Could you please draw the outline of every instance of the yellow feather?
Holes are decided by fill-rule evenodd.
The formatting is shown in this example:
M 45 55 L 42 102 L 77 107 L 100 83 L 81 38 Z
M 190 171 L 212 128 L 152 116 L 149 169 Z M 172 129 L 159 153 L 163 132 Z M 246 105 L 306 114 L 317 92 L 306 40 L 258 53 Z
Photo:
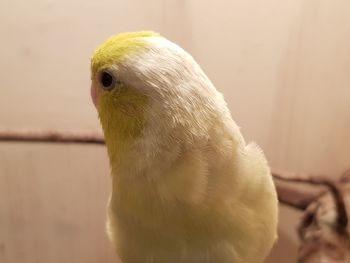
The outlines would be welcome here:
M 118 87 L 110 91 L 106 91 L 98 87 L 98 111 L 104 133 L 112 168 L 117 165 L 119 156 L 123 153 L 131 142 L 133 138 L 137 137 L 143 128 L 145 118 L 144 117 L 147 105 L 147 100 L 146 96 L 140 93 L 131 87 L 127 87 L 122 83 L 117 83 Z M 127 32 L 111 37 L 98 47 L 93 54 L 91 61 L 91 70 L 92 78 L 96 83 L 96 78 L 98 73 L 110 66 L 122 63 L 124 59 L 133 54 L 140 52 L 146 48 L 141 39 L 145 37 L 158 36 L 159 34 L 149 31 L 143 31 L 139 32 Z
M 123 84 L 119 84 L 119 87 L 109 92 L 102 92 L 99 97 L 98 110 L 104 134 L 110 160 L 112 171 L 118 165 L 120 155 L 124 153 L 132 142 L 141 132 L 145 121 L 145 114 L 147 106 L 147 98 L 145 95 L 141 94 L 134 89 L 123 86 Z
M 91 68 L 92 76 L 95 77 L 98 72 L 109 65 L 115 63 L 122 63 L 123 59 L 134 53 L 141 50 L 146 47 L 141 40 L 144 37 L 149 37 L 156 36 L 160 35 L 151 31 L 142 31 L 140 32 L 129 32 L 123 33 L 113 36 L 108 39 L 101 45 L 97 48 L 93 54 L 91 61 Z

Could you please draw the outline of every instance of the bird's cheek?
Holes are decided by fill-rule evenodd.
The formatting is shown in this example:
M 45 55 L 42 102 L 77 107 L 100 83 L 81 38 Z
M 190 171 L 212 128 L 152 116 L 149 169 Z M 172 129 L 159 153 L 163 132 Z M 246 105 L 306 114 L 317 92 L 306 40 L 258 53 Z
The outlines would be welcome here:
M 97 107 L 97 103 L 98 99 L 97 100 L 98 95 L 97 88 L 95 84 L 93 83 L 95 82 L 92 82 L 90 91 L 91 97 L 92 100 L 95 106 L 96 107 Z

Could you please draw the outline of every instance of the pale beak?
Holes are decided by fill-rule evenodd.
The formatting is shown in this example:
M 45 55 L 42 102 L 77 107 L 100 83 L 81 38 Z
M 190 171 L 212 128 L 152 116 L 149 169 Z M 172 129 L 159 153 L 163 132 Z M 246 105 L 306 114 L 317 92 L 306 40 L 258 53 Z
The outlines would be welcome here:
M 97 106 L 97 88 L 94 82 L 95 81 L 92 81 L 91 86 L 90 92 L 91 96 L 91 98 L 96 108 Z

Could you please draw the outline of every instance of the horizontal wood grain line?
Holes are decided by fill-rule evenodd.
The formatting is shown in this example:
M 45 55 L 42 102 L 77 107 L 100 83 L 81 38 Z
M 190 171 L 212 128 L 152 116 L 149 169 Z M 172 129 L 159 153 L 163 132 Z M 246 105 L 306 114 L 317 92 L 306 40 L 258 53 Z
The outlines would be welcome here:
M 31 142 L 36 142 L 59 143 L 69 143 L 92 144 L 99 144 L 104 145 L 104 139 L 102 134 L 90 132 L 77 132 L 67 131 L 45 130 L 0 130 L 0 141 L 8 141 Z

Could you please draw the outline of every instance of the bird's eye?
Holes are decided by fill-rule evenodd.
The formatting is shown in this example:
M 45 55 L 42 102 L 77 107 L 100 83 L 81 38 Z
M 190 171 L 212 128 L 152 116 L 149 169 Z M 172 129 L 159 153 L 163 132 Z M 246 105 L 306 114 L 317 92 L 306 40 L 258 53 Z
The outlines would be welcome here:
M 103 71 L 100 75 L 100 82 L 105 90 L 110 90 L 114 87 L 115 83 L 115 79 L 114 79 L 113 75 L 106 71 Z

